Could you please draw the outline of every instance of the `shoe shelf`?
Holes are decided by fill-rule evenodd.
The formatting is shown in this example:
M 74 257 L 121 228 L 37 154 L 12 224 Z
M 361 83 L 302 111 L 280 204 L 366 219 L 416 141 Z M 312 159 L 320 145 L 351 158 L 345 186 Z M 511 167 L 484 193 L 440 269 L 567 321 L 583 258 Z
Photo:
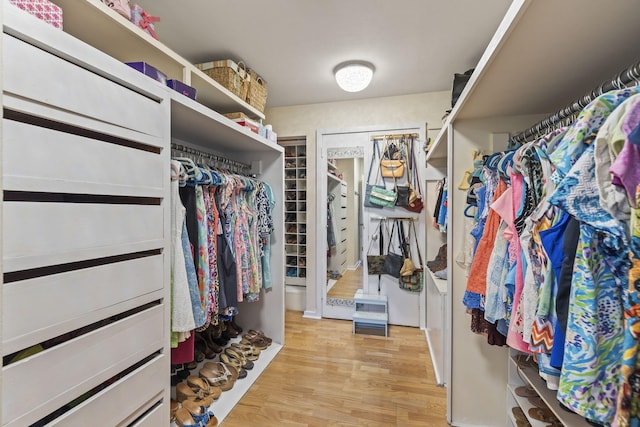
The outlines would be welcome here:
M 447 279 L 443 279 L 436 276 L 434 272 L 433 272 L 427 268 L 426 271 L 427 272 L 429 277 L 430 277 L 430 282 L 436 289 L 440 294 L 447 294 L 448 290 L 448 284 Z
M 365 294 L 363 290 L 359 289 L 354 296 L 355 311 L 352 318 L 353 324 L 353 334 L 359 333 L 375 335 L 388 336 L 388 299 L 386 295 L 370 294 Z
M 247 377 L 242 379 L 237 379 L 234 384 L 231 390 L 222 392 L 221 397 L 214 402 L 209 408 L 214 414 L 221 425 L 226 417 L 227 417 L 242 396 L 246 394 L 252 385 L 277 355 L 283 347 L 281 344 L 274 342 L 269 346 L 260 352 L 259 358 L 255 360 L 253 369 L 247 371 Z M 203 362 L 199 363 L 197 368 L 191 371 L 191 374 L 197 376 L 199 371 L 206 362 L 220 362 L 220 356 L 216 355 L 215 359 L 205 359 Z M 229 344 L 236 342 L 240 342 L 241 337 L 229 340 Z M 175 392 L 175 387 L 172 387 L 171 394 L 172 399 L 176 399 Z M 171 422 L 170 427 L 179 427 L 175 422 Z
M 509 396 L 507 400 L 508 412 L 509 417 L 516 426 L 516 421 L 511 408 L 518 404 L 533 427 L 550 425 L 552 423 L 537 420 L 531 417 L 528 413 L 530 408 L 537 406 L 530 402 L 528 398 L 516 395 L 516 388 L 523 386 L 530 386 L 543 401 L 550 410 L 560 421 L 562 426 L 569 427 L 586 427 L 591 425 L 584 418 L 577 414 L 573 413 L 561 408 L 559 402 L 556 397 L 556 390 L 550 390 L 547 386 L 546 382 L 540 377 L 537 366 L 518 364 L 515 357 L 523 354 L 513 350 L 509 361 L 509 383 L 507 387 L 509 391 Z
M 285 283 L 288 285 L 305 286 L 307 273 L 306 222 L 306 210 L 307 190 L 306 181 L 307 167 L 306 144 L 296 144 L 294 145 L 285 145 L 285 240 L 286 244 L 285 249 L 286 256 L 285 263 Z

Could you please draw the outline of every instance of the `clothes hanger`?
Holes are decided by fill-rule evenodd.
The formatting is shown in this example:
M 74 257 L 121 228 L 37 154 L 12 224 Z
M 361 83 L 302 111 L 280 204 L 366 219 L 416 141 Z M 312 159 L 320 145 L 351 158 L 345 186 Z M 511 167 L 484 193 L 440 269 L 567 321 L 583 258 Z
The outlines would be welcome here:
M 187 176 L 188 180 L 192 180 L 195 182 L 202 179 L 200 170 L 198 166 L 194 162 L 191 158 L 183 157 L 176 157 L 173 159 L 180 162 L 184 166 Z

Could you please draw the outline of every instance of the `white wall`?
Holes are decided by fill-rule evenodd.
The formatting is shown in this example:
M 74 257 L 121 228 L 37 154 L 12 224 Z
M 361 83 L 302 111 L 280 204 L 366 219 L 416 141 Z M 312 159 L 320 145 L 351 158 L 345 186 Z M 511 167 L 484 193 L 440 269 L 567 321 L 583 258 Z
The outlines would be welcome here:
M 280 137 L 295 136 L 306 136 L 308 161 L 307 165 L 307 183 L 309 190 L 317 183 L 316 168 L 316 132 L 320 130 L 339 129 L 343 130 L 368 126 L 386 126 L 390 127 L 408 124 L 426 123 L 430 136 L 435 137 L 437 130 L 430 129 L 440 129 L 445 111 L 450 108 L 451 91 L 438 92 L 369 99 L 352 101 L 271 108 L 265 111 L 266 123 L 272 124 L 274 130 Z M 314 225 L 318 223 L 317 218 L 318 209 L 315 198 L 309 197 L 307 203 L 307 247 L 309 252 L 317 240 L 317 231 Z M 312 317 L 319 317 L 321 313 L 316 301 L 316 287 L 314 281 L 307 279 L 306 307 L 305 315 Z M 316 278 L 316 266 L 312 263 L 307 265 L 307 278 Z M 313 253 L 308 253 L 307 260 L 313 259 Z

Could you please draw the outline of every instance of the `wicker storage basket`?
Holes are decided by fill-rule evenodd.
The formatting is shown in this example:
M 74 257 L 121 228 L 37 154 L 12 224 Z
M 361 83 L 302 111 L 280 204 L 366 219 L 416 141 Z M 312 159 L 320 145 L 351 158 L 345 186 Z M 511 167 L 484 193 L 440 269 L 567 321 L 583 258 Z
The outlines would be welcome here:
M 246 100 L 250 105 L 257 109 L 261 112 L 264 112 L 265 107 L 267 98 L 267 85 L 265 81 L 256 73 L 252 70 L 249 70 L 250 79 L 249 84 L 249 88 Z
M 195 66 L 215 80 L 241 99 L 243 100 L 247 99 L 249 88 L 250 77 L 243 62 L 236 63 L 231 60 L 220 60 L 195 65 Z

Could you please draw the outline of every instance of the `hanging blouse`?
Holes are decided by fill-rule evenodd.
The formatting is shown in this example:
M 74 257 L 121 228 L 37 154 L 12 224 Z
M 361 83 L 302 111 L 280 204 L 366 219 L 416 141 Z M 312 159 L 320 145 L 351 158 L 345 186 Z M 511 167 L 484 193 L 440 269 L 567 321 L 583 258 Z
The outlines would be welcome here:
M 557 168 L 554 179 L 558 182 L 562 177 L 568 173 L 572 166 L 580 157 L 584 151 L 595 139 L 598 131 L 608 116 L 614 109 L 631 96 L 640 92 L 640 86 L 611 91 L 599 96 L 583 109 L 574 123 L 564 137 L 559 143 L 557 148 L 550 156 L 551 161 Z
M 580 158 L 558 186 L 550 201 L 581 221 L 579 239 L 572 281 L 564 362 L 557 399 L 572 410 L 591 420 L 605 424 L 611 423 L 615 412 L 615 404 L 620 383 L 619 369 L 622 352 L 623 325 L 622 320 L 622 290 L 628 274 L 628 251 L 624 227 L 600 206 L 595 171 L 594 146 L 589 144 Z
M 196 208 L 196 212 L 198 231 L 198 244 L 196 254 L 198 261 L 197 273 L 199 289 L 202 297 L 202 303 L 207 317 L 207 324 L 211 319 L 211 313 L 209 309 L 211 303 L 210 288 L 211 282 L 209 268 L 208 233 L 208 226 L 206 216 L 206 210 L 204 198 L 203 187 L 199 185 L 195 186 Z
M 171 223 L 171 290 L 172 294 L 171 303 L 172 310 L 171 321 L 171 332 L 189 332 L 195 328 L 195 322 L 192 308 L 186 267 L 184 261 L 185 257 L 182 244 L 182 234 L 186 211 L 180 200 L 179 191 L 179 178 L 181 167 L 179 161 L 171 161 L 171 202 L 172 206 Z M 173 341 L 177 346 L 177 338 Z
M 612 112 L 598 132 L 595 142 L 595 165 L 600 199 L 602 207 L 614 216 L 622 221 L 628 221 L 630 214 L 628 198 L 627 194 L 623 188 L 613 184 L 610 169 L 612 165 L 624 147 L 625 137 L 622 127 L 624 119 L 629 111 L 640 101 L 640 93 L 630 97 Z M 629 173 L 639 169 L 634 165 L 618 163 L 614 169 Z M 614 171 L 614 180 L 617 175 Z
M 272 212 L 275 206 L 275 198 L 271 186 L 263 181 L 260 185 L 256 203 L 258 211 L 258 229 L 260 237 L 260 245 L 263 283 L 262 286 L 266 289 L 271 289 L 272 285 L 272 278 L 270 264 L 271 235 L 274 229 L 274 224 L 272 216 Z

